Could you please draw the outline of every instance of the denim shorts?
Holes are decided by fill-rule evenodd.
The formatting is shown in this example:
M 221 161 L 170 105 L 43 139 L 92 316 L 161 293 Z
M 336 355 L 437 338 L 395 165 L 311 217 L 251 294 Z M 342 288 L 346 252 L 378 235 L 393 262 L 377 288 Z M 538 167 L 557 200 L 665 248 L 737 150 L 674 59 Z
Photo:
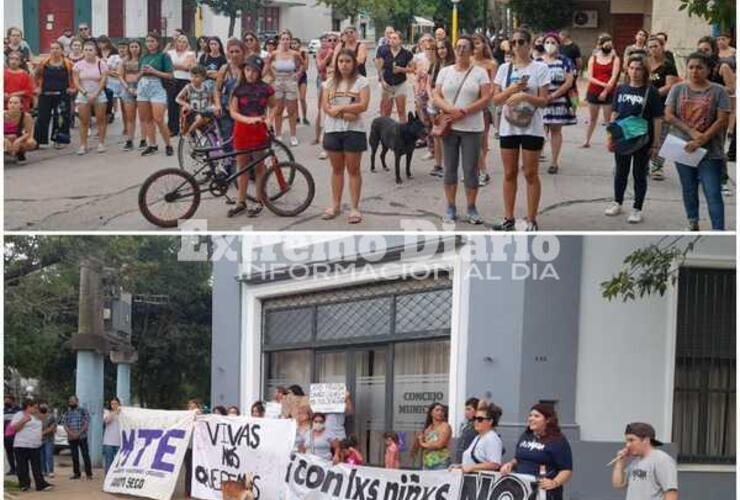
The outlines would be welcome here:
M 155 77 L 142 77 L 137 86 L 137 96 L 136 100 L 139 102 L 149 102 L 161 104 L 167 104 L 167 94 L 161 80 Z
M 82 94 L 82 93 L 78 92 L 75 101 L 76 104 L 89 104 L 88 96 Z M 98 95 L 95 101 L 95 104 L 103 104 L 107 103 L 107 97 L 105 92 L 101 91 Z
M 135 102 L 137 98 L 136 92 L 137 86 L 137 82 L 128 82 L 124 85 L 121 85 L 120 99 L 124 102 Z M 133 92 L 126 91 L 126 88 L 127 88 Z

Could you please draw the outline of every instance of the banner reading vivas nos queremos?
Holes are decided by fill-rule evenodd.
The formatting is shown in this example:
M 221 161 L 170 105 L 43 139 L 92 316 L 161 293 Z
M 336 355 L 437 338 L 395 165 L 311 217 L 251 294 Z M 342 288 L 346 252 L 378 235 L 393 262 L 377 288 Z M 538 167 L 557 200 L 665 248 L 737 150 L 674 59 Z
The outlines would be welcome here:
M 177 480 L 190 439 L 196 412 L 188 411 L 172 411 L 143 409 L 123 406 L 119 418 L 122 437 L 120 449 L 105 479 L 104 491 L 111 493 L 120 493 L 162 500 L 169 499 L 173 495 Z
M 253 478 L 255 500 L 277 500 L 282 498 L 285 489 L 284 476 L 290 460 L 290 455 L 295 441 L 296 425 L 294 419 L 271 419 L 244 417 L 226 417 L 218 415 L 210 415 L 197 418 L 193 439 L 193 454 L 192 495 L 197 498 L 212 500 L 222 500 L 221 485 L 224 481 L 243 481 L 249 473 Z

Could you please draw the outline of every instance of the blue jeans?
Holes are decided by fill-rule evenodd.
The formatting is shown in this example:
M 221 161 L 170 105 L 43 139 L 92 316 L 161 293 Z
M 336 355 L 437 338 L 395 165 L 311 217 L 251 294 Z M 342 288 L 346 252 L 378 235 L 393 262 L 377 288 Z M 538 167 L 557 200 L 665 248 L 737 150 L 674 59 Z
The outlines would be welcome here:
M 106 475 L 111 466 L 120 447 L 109 445 L 103 445 L 103 452 L 105 471 Z
M 702 185 L 713 230 L 724 230 L 724 204 L 721 191 L 721 182 L 723 159 L 708 159 L 704 158 L 697 167 L 691 167 L 680 163 L 676 163 L 683 191 L 683 201 L 688 220 L 696 223 L 699 219 L 699 197 L 698 192 L 699 182 Z
M 54 472 L 54 439 L 43 442 L 40 450 L 41 452 L 41 467 L 42 473 L 46 475 Z

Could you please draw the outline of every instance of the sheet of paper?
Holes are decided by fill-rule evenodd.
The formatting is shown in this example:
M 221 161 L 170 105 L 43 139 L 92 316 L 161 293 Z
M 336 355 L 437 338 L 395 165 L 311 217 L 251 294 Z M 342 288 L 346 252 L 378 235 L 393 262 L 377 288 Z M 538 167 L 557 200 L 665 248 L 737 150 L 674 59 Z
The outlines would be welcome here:
M 672 134 L 668 134 L 658 154 L 666 160 L 672 161 L 696 168 L 708 151 L 703 148 L 699 148 L 690 154 L 684 149 L 687 143 L 686 141 Z

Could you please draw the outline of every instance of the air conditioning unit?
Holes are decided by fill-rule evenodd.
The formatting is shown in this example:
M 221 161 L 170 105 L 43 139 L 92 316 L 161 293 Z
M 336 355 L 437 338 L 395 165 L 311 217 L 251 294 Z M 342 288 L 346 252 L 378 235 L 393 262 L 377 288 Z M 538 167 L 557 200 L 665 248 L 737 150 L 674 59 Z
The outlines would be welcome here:
M 594 10 L 577 10 L 573 15 L 573 27 L 578 28 L 598 28 L 598 11 Z

